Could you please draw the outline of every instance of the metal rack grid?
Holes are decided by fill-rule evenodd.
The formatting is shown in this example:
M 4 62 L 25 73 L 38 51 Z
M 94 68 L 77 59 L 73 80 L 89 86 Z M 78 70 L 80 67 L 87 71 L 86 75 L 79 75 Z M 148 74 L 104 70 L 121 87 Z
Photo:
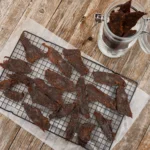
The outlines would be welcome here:
M 124 116 L 123 116 L 112 110 L 97 102 L 94 103 L 90 103 L 89 105 L 90 113 L 90 119 L 88 119 L 88 120 L 81 116 L 80 119 L 80 123 L 86 123 L 86 122 L 94 124 L 98 126 L 93 130 L 91 137 L 91 139 L 88 143 L 85 148 L 91 150 L 94 148 L 98 150 L 108 150 L 111 148 L 112 142 L 107 140 L 101 129 L 98 125 L 93 115 L 94 111 L 98 111 L 102 113 L 105 118 L 112 120 L 112 128 L 114 133 L 117 133 L 118 130 Z M 19 84 L 12 88 L 17 91 L 26 93 L 26 95 L 22 102 L 15 102 L 5 97 L 1 91 L 0 94 L 0 108 L 12 113 L 17 116 L 30 122 L 32 122 L 28 117 L 25 112 L 23 106 L 22 108 L 22 103 L 25 102 L 34 106 L 41 109 L 42 112 L 44 116 L 48 117 L 50 111 L 46 108 L 37 104 L 33 104 L 27 90 L 26 86 L 22 84 Z M 87 83 L 91 83 L 101 90 L 113 98 L 117 97 L 116 96 L 116 87 L 111 87 L 104 85 L 99 84 L 93 81 L 93 78 L 91 73 L 94 71 L 100 71 L 114 73 L 113 71 L 99 64 L 84 57 L 82 57 L 83 60 L 87 67 L 89 68 L 90 72 L 89 74 L 85 76 L 85 82 Z M 44 77 L 44 73 L 46 69 L 50 69 L 60 74 L 61 74 L 55 65 L 54 65 L 47 59 L 42 58 L 33 64 L 31 67 L 33 71 L 27 76 L 29 76 L 33 78 L 40 78 L 45 80 Z M 50 125 L 49 131 L 65 139 L 65 131 L 68 123 L 70 119 L 70 117 L 65 117 L 61 119 L 54 119 L 50 121 L 51 127 Z M 62 54 L 63 47 L 60 47 L 60 46 L 45 40 L 33 34 L 26 31 L 24 31 L 25 36 L 29 39 L 31 43 L 35 45 L 45 52 L 47 52 L 47 48 L 45 48 L 42 44 L 42 43 L 46 43 L 50 46 L 54 48 L 56 50 L 61 54 Z M 130 102 L 134 94 L 137 87 L 137 83 L 136 82 L 121 75 L 120 76 L 126 81 L 127 85 L 125 89 L 125 90 L 128 95 L 128 98 L 129 102 Z M 24 49 L 21 43 L 21 42 L 18 41 L 10 57 L 13 58 L 18 58 L 23 60 L 26 61 Z M 77 93 L 65 93 L 64 92 L 63 97 L 65 103 L 71 103 L 75 100 L 76 94 Z M 73 69 L 73 73 L 72 74 L 71 79 L 75 84 L 80 76 L 80 74 Z M 4 70 L 1 75 L 0 80 L 3 80 L 8 78 L 6 74 L 11 72 L 7 70 Z M 76 133 L 74 137 L 71 141 L 72 142 L 76 144 L 78 144 L 77 135 Z

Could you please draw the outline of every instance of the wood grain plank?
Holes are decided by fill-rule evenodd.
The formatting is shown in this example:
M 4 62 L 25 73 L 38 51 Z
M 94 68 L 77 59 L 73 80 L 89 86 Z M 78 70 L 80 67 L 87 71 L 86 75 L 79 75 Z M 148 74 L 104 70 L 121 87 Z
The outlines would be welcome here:
M 40 150 L 54 150 L 48 146 L 49 145 L 44 144 L 41 148 Z

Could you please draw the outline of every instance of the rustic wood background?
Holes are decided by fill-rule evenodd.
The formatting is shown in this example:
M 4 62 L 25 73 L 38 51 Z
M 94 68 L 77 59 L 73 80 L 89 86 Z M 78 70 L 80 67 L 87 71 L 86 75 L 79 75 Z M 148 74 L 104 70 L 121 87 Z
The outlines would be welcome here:
M 100 24 L 92 28 L 94 24 L 93 14 L 96 12 L 103 12 L 110 3 L 115 0 L 0 0 L 0 51 L 2 49 L 12 33 L 27 17 L 31 18 L 70 43 L 79 48 L 84 52 L 94 58 L 107 67 L 115 71 L 135 80 L 139 83 L 139 87 L 145 91 L 150 94 L 150 55 L 146 55 L 141 50 L 137 42 L 126 55 L 120 58 L 116 59 L 111 59 L 104 56 L 99 50 L 97 46 L 97 35 L 99 30 Z M 0 150 L 53 150 L 29 133 L 24 130 L 7 118 L 0 114 Z M 122 140 L 113 150 L 150 150 L 150 102 L 149 102 L 131 128 Z M 150 0 L 137 0 L 146 8 L 146 12 L 150 14 Z M 92 36 L 93 40 L 91 42 L 87 39 Z

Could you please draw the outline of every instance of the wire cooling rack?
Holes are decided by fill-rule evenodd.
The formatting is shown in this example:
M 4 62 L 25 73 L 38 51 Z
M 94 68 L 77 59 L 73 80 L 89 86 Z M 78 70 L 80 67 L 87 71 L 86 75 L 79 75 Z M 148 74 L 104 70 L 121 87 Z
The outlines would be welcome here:
M 80 119 L 80 123 L 86 123 L 86 122 L 95 124 L 97 126 L 93 131 L 91 137 L 91 139 L 88 143 L 85 148 L 89 150 L 108 150 L 111 148 L 112 142 L 108 141 L 107 139 L 100 128 L 99 128 L 94 116 L 93 115 L 94 111 L 98 111 L 102 113 L 105 118 L 112 120 L 112 128 L 114 133 L 117 133 L 118 130 L 124 116 L 123 116 L 112 110 L 97 102 L 93 103 L 89 103 L 90 114 L 90 119 L 88 120 L 81 116 Z M 27 90 L 26 86 L 22 84 L 20 84 L 13 87 L 15 91 L 22 92 L 24 92 L 26 96 L 25 97 L 22 102 L 15 102 L 5 97 L 1 91 L 0 96 L 0 108 L 12 113 L 17 116 L 30 122 L 32 122 L 28 117 L 24 110 L 23 106 L 22 108 L 22 103 L 25 102 L 34 106 L 41 109 L 42 112 L 44 116 L 48 117 L 51 112 L 46 108 L 37 104 L 33 104 Z M 83 61 L 89 69 L 91 73 L 85 76 L 85 82 L 87 83 L 91 83 L 114 99 L 116 96 L 116 87 L 111 87 L 104 85 L 99 84 L 95 82 L 94 82 L 91 72 L 96 71 L 100 71 L 114 73 L 113 71 L 99 64 L 84 57 L 82 57 Z M 42 58 L 36 62 L 31 66 L 32 70 L 33 70 L 31 74 L 27 75 L 33 78 L 38 78 L 45 79 L 44 77 L 44 73 L 46 69 L 50 69 L 60 74 L 61 74 L 55 65 L 54 65 L 47 59 Z M 51 127 L 50 125 L 49 131 L 65 139 L 66 133 L 65 131 L 67 126 L 70 119 L 70 117 L 65 117 L 61 119 L 54 119 L 50 121 Z M 61 54 L 62 54 L 63 47 L 61 47 L 53 43 L 47 41 L 33 34 L 26 31 L 24 31 L 25 36 L 29 39 L 30 39 L 31 43 L 35 45 L 45 52 L 47 52 L 47 48 L 46 48 L 41 44 L 43 43 L 47 43 L 48 45 L 52 47 L 56 50 Z M 137 83 L 136 82 L 121 75 L 120 76 L 126 81 L 127 85 L 125 90 L 128 95 L 128 98 L 129 102 L 130 102 L 134 94 L 137 87 Z M 24 49 L 20 41 L 18 41 L 10 57 L 13 58 L 18 58 L 23 60 L 26 61 Z M 76 94 L 77 93 L 65 93 L 64 92 L 63 97 L 65 103 L 71 103 L 75 100 Z M 76 84 L 77 81 L 80 76 L 81 75 L 74 70 L 71 77 L 71 80 Z M 6 73 L 12 73 L 7 70 L 3 70 L 0 80 L 2 80 L 7 79 Z M 78 144 L 77 135 L 76 133 L 74 137 L 71 141 L 72 142 Z

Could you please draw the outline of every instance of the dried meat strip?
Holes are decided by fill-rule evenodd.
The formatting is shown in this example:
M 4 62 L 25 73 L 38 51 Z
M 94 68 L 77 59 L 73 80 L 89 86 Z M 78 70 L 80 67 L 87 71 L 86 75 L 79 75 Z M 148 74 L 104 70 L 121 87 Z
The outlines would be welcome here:
M 8 98 L 17 102 L 21 101 L 24 97 L 24 93 L 20 93 L 16 91 L 8 90 L 7 89 L 4 93 L 4 95 Z
M 34 82 L 34 80 L 26 75 L 22 74 L 7 74 L 7 76 L 13 80 L 18 82 L 19 83 L 26 84 L 24 85 L 29 86 L 33 84 Z
M 118 87 L 117 91 L 117 95 L 116 99 L 117 103 L 117 110 L 120 114 L 125 115 L 129 117 L 132 117 L 132 114 L 128 100 L 128 95 L 126 93 L 124 88 L 122 87 Z
M 38 89 L 51 99 L 54 101 L 55 101 L 60 104 L 63 104 L 62 98 L 63 92 L 57 88 L 48 86 L 44 81 L 44 80 L 37 78 L 35 79 L 34 80 L 34 81 Z
M 6 90 L 11 88 L 16 82 L 15 81 L 11 79 L 7 79 L 7 80 L 0 81 L 0 90 Z
M 78 106 L 73 110 L 70 121 L 68 124 L 66 131 L 66 139 L 71 140 L 76 132 L 78 131 L 79 123 L 79 107 Z
M 47 47 L 48 49 L 48 57 L 50 61 L 56 65 L 59 69 L 66 77 L 70 78 L 72 73 L 72 67 L 67 63 L 69 62 L 65 61 L 59 53 L 58 51 L 57 51 L 53 48 L 49 46 L 44 43 L 43 42 L 43 46 Z
M 84 78 L 80 77 L 77 82 L 76 88 L 77 90 L 76 89 L 77 93 L 77 101 L 79 105 L 80 111 L 80 112 L 84 117 L 88 119 L 89 117 L 90 119 L 89 109 L 88 104 L 86 91 L 86 87 L 85 83 Z
M 58 111 L 60 107 L 60 105 L 49 98 L 42 92 L 39 90 L 38 89 L 38 88 L 34 86 L 30 86 L 28 89 L 28 91 L 32 99 L 32 102 L 35 103 L 39 104 L 52 110 L 53 111 Z
M 78 141 L 79 145 L 83 146 L 84 147 L 88 142 L 89 141 L 90 141 L 92 131 L 94 130 L 95 126 L 95 125 L 88 123 L 84 123 L 86 124 L 82 124 L 79 129 L 78 137 Z
M 137 31 L 135 30 L 129 30 L 128 32 L 123 35 L 123 37 L 130 37 L 136 34 Z
M 33 123 L 39 127 L 44 131 L 49 129 L 50 128 L 50 124 L 48 118 L 47 118 L 44 116 L 43 115 L 40 110 L 40 109 L 34 107 L 25 103 L 23 105 L 26 112 L 28 116 L 33 122 Z
M 101 83 L 99 84 L 104 84 L 110 86 L 126 86 L 126 83 L 125 82 L 119 75 L 111 73 L 105 72 L 93 72 L 94 80 L 96 82 Z
M 93 85 L 91 84 L 87 84 L 86 86 L 86 90 L 88 94 L 88 99 L 90 102 L 94 102 L 97 101 L 104 105 L 108 108 L 113 109 L 111 110 L 116 110 L 116 104 L 114 100 L 112 99 L 111 98 L 111 97 L 107 95 Z
M 24 48 L 27 61 L 31 63 L 33 63 L 38 60 L 41 59 L 41 58 L 46 56 L 46 54 L 42 51 L 41 50 L 41 49 L 32 44 L 28 38 L 27 39 L 23 33 L 22 36 L 21 35 L 20 40 Z
M 45 77 L 50 84 L 55 87 L 63 91 L 70 92 L 71 92 L 75 91 L 75 87 L 74 83 L 67 78 L 62 76 L 59 74 L 52 71 L 48 69 L 45 71 Z
M 87 75 L 89 73 L 89 69 L 87 68 L 83 62 L 81 57 L 81 53 L 80 50 L 74 49 L 68 50 L 70 49 L 64 49 L 63 52 L 64 56 L 73 67 L 83 76 L 83 75 Z
M 120 6 L 119 12 L 120 11 L 124 13 L 130 13 L 131 6 L 132 0 L 130 0 L 128 1 Z
M 9 60 L 7 60 L 2 63 L 0 63 L 0 66 L 4 67 L 3 68 L 16 73 L 21 73 L 26 74 L 31 73 L 32 70 L 31 69 L 28 63 L 20 59 L 15 59 L 9 58 Z
M 112 132 L 111 121 L 105 118 L 98 112 L 94 112 L 94 116 L 96 117 L 96 120 L 98 124 L 102 130 L 104 134 L 108 139 L 108 140 L 113 141 L 114 139 L 114 135 L 116 135 Z
M 71 114 L 74 109 L 76 104 L 74 103 L 70 103 L 72 104 L 65 104 L 59 109 L 60 110 L 49 115 L 50 120 L 51 119 L 55 118 L 59 119 L 67 116 Z

